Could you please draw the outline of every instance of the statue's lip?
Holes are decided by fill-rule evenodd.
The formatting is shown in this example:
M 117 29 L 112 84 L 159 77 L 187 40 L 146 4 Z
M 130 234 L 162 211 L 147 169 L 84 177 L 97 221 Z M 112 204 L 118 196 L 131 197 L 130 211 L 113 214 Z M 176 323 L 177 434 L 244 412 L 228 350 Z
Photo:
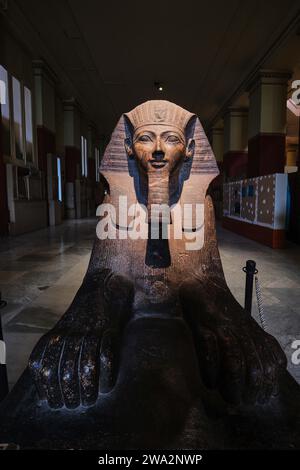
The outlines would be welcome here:
M 167 160 L 160 161 L 154 160 L 149 160 L 150 164 L 154 167 L 156 168 L 160 168 L 164 167 L 167 163 Z

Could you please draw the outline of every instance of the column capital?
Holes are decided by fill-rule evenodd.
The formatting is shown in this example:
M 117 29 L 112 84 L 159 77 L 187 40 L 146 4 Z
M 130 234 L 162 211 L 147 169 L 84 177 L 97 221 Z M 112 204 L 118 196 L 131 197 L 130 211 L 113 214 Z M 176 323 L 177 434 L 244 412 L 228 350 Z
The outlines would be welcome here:
M 37 126 L 44 127 L 54 133 L 56 132 L 55 119 L 55 93 L 56 85 L 58 82 L 58 78 L 54 72 L 44 60 L 34 60 L 32 63 L 35 88 L 35 101 L 36 123 Z
M 288 81 L 292 76 L 292 72 L 288 70 L 280 70 L 264 69 L 260 69 L 253 77 L 249 82 L 247 87 L 247 91 L 251 94 L 258 86 L 263 85 L 286 85 Z
M 224 113 L 223 117 L 225 118 L 229 116 L 228 115 L 236 117 L 242 116 L 246 116 L 248 113 L 248 109 L 247 107 L 235 106 L 231 106 L 227 108 L 227 109 Z
M 91 121 L 89 121 L 88 124 L 88 131 L 93 132 L 95 135 L 97 131 L 97 127 L 95 122 Z
M 43 78 L 47 80 L 53 87 L 59 81 L 57 76 L 53 70 L 51 68 L 44 60 L 40 59 L 32 61 L 33 71 L 34 76 L 42 77 Z
M 212 128 L 211 126 L 210 133 L 217 134 L 223 134 L 224 130 L 224 128 L 220 126 L 213 126 Z
M 82 109 L 78 101 L 73 97 L 65 99 L 62 102 L 64 111 L 73 111 L 77 110 L 80 114 L 82 111 Z

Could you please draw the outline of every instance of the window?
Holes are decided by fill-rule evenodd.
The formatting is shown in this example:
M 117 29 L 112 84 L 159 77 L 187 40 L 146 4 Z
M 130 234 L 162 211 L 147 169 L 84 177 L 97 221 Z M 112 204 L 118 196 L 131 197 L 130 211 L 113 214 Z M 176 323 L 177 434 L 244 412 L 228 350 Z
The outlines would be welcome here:
M 31 91 L 26 87 L 24 87 L 24 100 L 25 122 L 25 132 L 26 154 L 26 161 L 28 162 L 32 162 L 33 160 L 33 132 L 32 109 L 32 102 Z
M 13 101 L 13 111 L 14 127 L 15 149 L 15 154 L 16 158 L 20 159 L 24 159 L 23 136 L 22 114 L 21 93 L 21 86 L 19 81 L 14 77 L 12 79 Z
M 16 78 L 10 75 L 4 67 L 0 65 L 0 98 L 2 143 L 3 145 L 4 155 L 22 160 L 27 163 L 32 163 L 34 159 L 33 118 L 32 101 L 32 94 L 30 89 L 25 86 Z
M 9 156 L 11 152 L 11 143 L 10 120 L 10 109 L 8 89 L 9 84 L 8 81 L 8 74 L 5 68 L 0 65 L 0 99 L 1 119 L 2 123 L 1 127 L 2 139 L 2 143 L 3 151 L 4 155 Z
M 57 196 L 59 201 L 62 202 L 62 183 L 61 166 L 61 161 L 60 157 L 57 157 L 57 166 L 58 184 L 58 194 Z
M 100 175 L 99 171 L 100 163 L 100 152 L 98 148 L 95 148 L 95 166 L 96 182 L 100 182 Z
M 88 177 L 88 170 L 87 165 L 88 167 L 87 156 L 87 140 L 85 137 L 81 136 L 81 164 L 82 176 Z

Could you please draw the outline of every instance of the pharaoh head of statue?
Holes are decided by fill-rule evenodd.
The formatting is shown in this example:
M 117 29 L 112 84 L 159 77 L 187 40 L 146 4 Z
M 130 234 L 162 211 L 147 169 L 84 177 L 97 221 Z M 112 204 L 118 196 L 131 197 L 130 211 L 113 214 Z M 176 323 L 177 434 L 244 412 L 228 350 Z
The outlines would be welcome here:
M 126 195 L 129 205 L 137 201 L 148 207 L 148 213 L 151 221 L 151 208 L 153 204 L 166 204 L 170 206 L 177 203 L 188 204 L 203 202 L 209 182 L 219 173 L 214 156 L 199 119 L 193 114 L 171 102 L 160 100 L 154 100 L 143 103 L 131 111 L 122 115 L 113 133 L 102 160 L 100 170 L 107 182 L 110 201 L 116 206 L 118 197 Z
M 125 115 L 125 127 L 126 131 L 125 146 L 128 157 L 134 160 L 139 176 L 139 185 L 140 199 L 147 202 L 149 211 L 151 204 L 173 204 L 179 199 L 183 179 L 181 175 L 184 168 L 190 167 L 191 160 L 194 154 L 195 144 L 193 137 L 196 116 L 176 105 L 167 101 L 149 101 L 137 107 Z

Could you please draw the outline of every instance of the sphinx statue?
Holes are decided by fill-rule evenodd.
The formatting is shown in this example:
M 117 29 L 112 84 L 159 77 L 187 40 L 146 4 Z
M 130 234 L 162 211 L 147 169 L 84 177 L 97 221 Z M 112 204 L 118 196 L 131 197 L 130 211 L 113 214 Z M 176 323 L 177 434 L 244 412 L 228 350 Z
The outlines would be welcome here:
M 217 245 L 213 204 L 207 193 L 209 184 L 219 173 L 213 153 L 197 116 L 172 103 L 165 101 L 148 101 L 122 116 L 113 133 L 100 167 L 106 197 L 97 212 L 99 219 L 96 237 L 86 275 L 70 307 L 51 331 L 41 338 L 31 355 L 27 369 L 0 408 L 0 418 L 3 425 L 0 435 L 1 442 L 14 442 L 25 448 L 191 448 L 250 448 L 299 447 L 300 388 L 286 370 L 286 358 L 276 339 L 264 331 L 233 297 L 226 283 Z

